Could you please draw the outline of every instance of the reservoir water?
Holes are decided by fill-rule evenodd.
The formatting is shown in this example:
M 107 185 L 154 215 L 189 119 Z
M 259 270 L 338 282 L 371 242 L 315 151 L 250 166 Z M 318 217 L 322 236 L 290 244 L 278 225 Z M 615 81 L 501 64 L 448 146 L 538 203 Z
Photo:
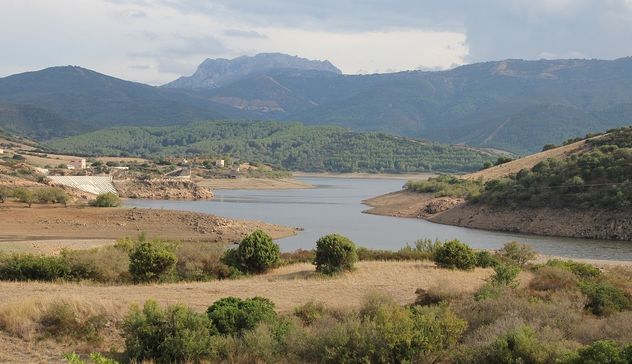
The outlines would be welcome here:
M 311 249 L 318 238 L 329 233 L 338 233 L 349 237 L 359 245 L 369 248 L 396 250 L 418 239 L 426 238 L 443 240 L 457 238 L 475 248 L 494 249 L 501 247 L 505 242 L 513 240 L 530 245 L 541 254 L 580 258 L 615 260 L 632 260 L 632 242 L 624 242 L 548 237 L 488 231 L 443 225 L 422 220 L 371 215 L 362 213 L 367 207 L 360 202 L 365 199 L 401 189 L 405 181 L 394 179 L 368 179 L 320 178 L 303 177 L 298 179 L 314 185 L 314 189 L 280 190 L 217 190 L 214 201 L 202 201 L 127 200 L 126 205 L 130 207 L 157 208 L 202 212 L 233 218 L 255 220 L 305 229 L 295 236 L 278 240 L 282 250 Z

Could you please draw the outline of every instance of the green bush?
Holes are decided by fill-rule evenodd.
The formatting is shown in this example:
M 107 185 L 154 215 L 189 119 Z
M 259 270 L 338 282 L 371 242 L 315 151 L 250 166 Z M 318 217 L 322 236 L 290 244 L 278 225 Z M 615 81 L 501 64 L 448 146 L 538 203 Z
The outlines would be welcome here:
M 204 359 L 208 360 L 214 358 L 213 341 L 214 328 L 207 315 L 197 313 L 182 305 L 176 305 L 162 310 L 155 301 L 147 301 L 141 311 L 136 305 L 125 318 L 122 327 L 128 356 L 132 359 L 137 361 L 152 360 L 158 363 L 173 363 L 198 362 Z
M 623 348 L 615 342 L 611 340 L 601 340 L 595 342 L 580 349 L 575 354 L 571 355 L 567 359 L 563 361 L 566 364 L 627 364 L 632 363 L 632 352 L 630 349 L 632 346 L 628 346 L 627 348 Z
M 530 261 L 536 258 L 537 255 L 530 246 L 513 241 L 508 243 L 507 243 L 499 250 L 496 252 L 501 259 L 513 264 L 523 267 Z
M 59 279 L 72 279 L 72 268 L 66 263 L 62 257 L 46 256 L 39 256 L 28 254 L 14 254 L 0 259 L 0 280 L 26 281 L 30 280 L 51 281 Z
M 107 193 L 99 194 L 93 202 L 92 205 L 98 207 L 115 207 L 119 206 L 121 202 L 119 197 L 117 194 L 110 192 Z
M 302 323 L 308 326 L 312 324 L 324 316 L 326 312 L 326 306 L 321 302 L 316 302 L 310 301 L 301 306 L 294 308 L 294 315 L 302 321 Z
M 494 274 L 490 278 L 491 282 L 495 284 L 502 285 L 510 286 L 515 284 L 515 280 L 520 272 L 520 267 L 509 264 L 499 263 L 494 266 Z
M 497 264 L 498 264 L 498 259 L 493 256 L 490 252 L 486 251 L 478 251 L 475 253 L 476 261 L 476 267 L 484 268 L 488 268 L 493 267 Z
M 235 297 L 228 297 L 219 300 L 209 307 L 207 311 L 207 315 L 217 331 L 221 334 L 227 335 L 240 334 L 247 330 L 251 330 L 262 322 L 273 322 L 277 317 L 274 304 L 269 300 L 265 298 L 257 297 L 246 299 L 242 299 Z
M 548 266 L 555 267 L 566 270 L 572 273 L 580 279 L 589 279 L 598 277 L 601 275 L 601 271 L 597 268 L 589 264 L 585 263 L 581 263 L 569 260 L 565 261 L 555 259 L 547 261 L 546 265 Z
M 623 290 L 607 282 L 591 281 L 585 281 L 580 283 L 580 290 L 588 297 L 588 302 L 586 305 L 586 309 L 596 315 L 608 315 L 620 311 L 630 309 L 632 305 L 630 298 Z
M 316 243 L 316 255 L 313 263 L 316 265 L 316 271 L 325 274 L 332 275 L 344 271 L 348 271 L 353 269 L 354 264 L 357 260 L 356 246 L 352 241 L 345 237 L 337 234 L 331 234 L 321 237 Z
M 429 178 L 426 180 L 412 181 L 408 181 L 404 187 L 405 188 L 410 191 L 424 193 L 433 193 L 433 197 L 453 197 L 460 198 L 478 196 L 483 189 L 483 184 L 481 180 L 469 180 L 447 175 L 442 175 L 437 177 Z
M 439 266 L 445 268 L 466 270 L 473 269 L 476 263 L 476 257 L 473 251 L 470 247 L 456 239 L 447 242 L 436 248 L 433 258 L 434 262 Z
M 134 282 L 147 282 L 159 280 L 172 271 L 176 264 L 177 260 L 176 256 L 167 246 L 160 242 L 152 242 L 144 241 L 137 245 L 129 254 L 129 271 Z
M 268 234 L 261 230 L 256 230 L 241 241 L 238 248 L 229 250 L 225 253 L 223 260 L 224 263 L 246 273 L 262 273 L 278 265 L 280 261 L 280 251 L 279 247 Z

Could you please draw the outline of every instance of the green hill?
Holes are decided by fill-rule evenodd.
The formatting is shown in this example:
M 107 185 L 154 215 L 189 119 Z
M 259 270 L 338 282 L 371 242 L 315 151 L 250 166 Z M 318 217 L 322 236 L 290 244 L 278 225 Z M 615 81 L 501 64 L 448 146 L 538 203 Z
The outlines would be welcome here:
M 474 202 L 482 202 L 494 205 L 533 207 L 566 207 L 589 208 L 593 207 L 612 208 L 632 208 L 632 127 L 611 130 L 603 136 L 587 140 L 588 148 L 575 153 L 564 159 L 547 159 L 537 164 L 529 170 L 525 169 L 510 177 L 489 181 L 485 185 L 481 195 L 473 199 Z
M 196 123 L 183 126 L 159 127 L 118 127 L 52 141 L 46 145 L 58 151 L 72 154 L 155 157 L 175 155 L 205 155 L 228 156 L 245 160 L 273 164 L 291 170 L 348 172 L 357 171 L 380 172 L 427 172 L 431 171 L 458 172 L 478 169 L 483 163 L 495 159 L 491 154 L 468 148 L 426 142 L 379 133 L 360 133 L 333 126 L 306 126 L 298 123 L 221 121 Z

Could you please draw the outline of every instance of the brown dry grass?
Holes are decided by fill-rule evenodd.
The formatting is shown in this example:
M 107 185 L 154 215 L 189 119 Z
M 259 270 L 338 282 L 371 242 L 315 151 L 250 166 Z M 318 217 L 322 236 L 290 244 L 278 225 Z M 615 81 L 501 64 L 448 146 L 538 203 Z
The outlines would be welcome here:
M 161 304 L 167 305 L 182 303 L 202 311 L 218 299 L 229 296 L 245 297 L 260 296 L 269 298 L 276 304 L 279 311 L 285 312 L 310 301 L 322 301 L 333 307 L 358 307 L 367 293 L 380 292 L 390 295 L 400 303 L 407 304 L 414 302 L 416 289 L 433 287 L 438 285 L 449 286 L 464 292 L 472 292 L 479 288 L 491 273 L 490 269 L 478 269 L 468 272 L 439 269 L 430 262 L 358 262 L 356 271 L 332 278 L 326 278 L 315 275 L 313 264 L 298 264 L 279 268 L 267 274 L 235 280 L 155 285 L 123 286 L 103 286 L 92 284 L 68 283 L 14 282 L 0 282 L 0 301 L 6 304 L 14 304 L 31 300 L 38 300 L 74 296 L 108 305 L 120 304 L 126 306 L 135 303 L 140 304 L 149 299 L 154 299 Z
M 506 163 L 483 170 L 465 175 L 462 177 L 468 179 L 476 179 L 483 178 L 484 180 L 495 179 L 517 173 L 518 172 L 523 169 L 530 169 L 538 163 L 543 160 L 551 158 L 559 159 L 563 159 L 586 148 L 586 141 L 584 140 L 578 142 L 541 152 L 526 156 L 507 163 Z

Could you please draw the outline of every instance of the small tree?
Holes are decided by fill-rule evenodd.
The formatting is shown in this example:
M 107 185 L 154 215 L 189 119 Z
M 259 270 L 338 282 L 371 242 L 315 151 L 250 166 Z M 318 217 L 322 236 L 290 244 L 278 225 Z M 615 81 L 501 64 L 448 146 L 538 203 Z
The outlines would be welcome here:
M 143 241 L 130 252 L 129 257 L 130 261 L 129 266 L 129 271 L 134 282 L 148 282 L 158 280 L 166 274 L 173 270 L 177 261 L 176 255 L 163 244 L 156 242 Z
M 261 230 L 256 230 L 241 241 L 237 249 L 231 249 L 225 253 L 223 260 L 226 264 L 247 273 L 262 273 L 277 265 L 280 259 L 280 251 L 279 247 L 268 234 Z
M 8 197 L 10 197 L 12 194 L 10 189 L 4 187 L 0 187 L 0 203 L 4 203 Z
M 437 248 L 435 251 L 433 259 L 438 266 L 445 268 L 466 270 L 473 269 L 476 263 L 476 258 L 475 254 L 471 248 L 457 239 L 454 239 L 446 242 Z
M 99 194 L 93 203 L 94 206 L 99 207 L 116 207 L 120 205 L 120 199 L 117 194 L 110 192 L 106 192 L 108 193 Z
M 316 265 L 316 271 L 330 275 L 345 271 L 352 270 L 354 264 L 357 260 L 356 246 L 351 240 L 343 236 L 336 234 L 331 234 L 320 238 L 316 243 L 316 255 L 313 263 Z
M 13 194 L 19 201 L 27 204 L 29 208 L 32 206 L 32 203 L 36 202 L 37 198 L 33 192 L 25 188 L 18 188 L 14 190 Z
M 497 253 L 502 259 L 508 261 L 521 267 L 523 267 L 530 261 L 536 258 L 537 255 L 529 245 L 521 244 L 514 241 L 505 244 Z

